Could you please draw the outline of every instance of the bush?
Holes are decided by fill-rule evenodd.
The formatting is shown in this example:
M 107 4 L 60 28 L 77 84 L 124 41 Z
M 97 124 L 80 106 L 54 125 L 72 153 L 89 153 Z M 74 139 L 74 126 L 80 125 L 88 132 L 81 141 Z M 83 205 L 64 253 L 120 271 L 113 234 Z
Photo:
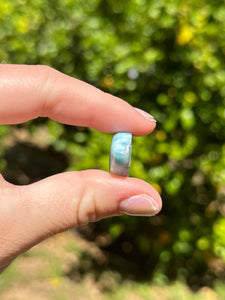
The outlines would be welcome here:
M 69 75 L 77 77 L 124 99 L 130 103 L 151 113 L 158 121 L 157 130 L 150 136 L 134 138 L 130 175 L 146 180 L 159 191 L 164 201 L 164 207 L 159 215 L 151 218 L 121 217 L 104 220 L 94 225 L 94 237 L 109 231 L 112 241 L 104 248 L 115 252 L 124 258 L 124 272 L 155 279 L 161 273 L 166 278 L 185 278 L 193 286 L 211 283 L 214 278 L 224 276 L 223 272 L 218 273 L 210 267 L 217 256 L 224 258 L 225 244 L 225 233 L 221 231 L 224 223 L 225 167 L 225 100 L 225 42 L 224 38 L 225 22 L 225 1 L 200 1 L 126 0 L 122 1 L 100 0 L 74 1 L 70 0 L 58 1 L 1 0 L 0 5 L 0 60 L 7 63 L 30 64 L 47 64 Z M 77 170 L 91 168 L 108 169 L 108 163 L 111 135 L 100 133 L 93 130 L 61 125 L 49 120 L 37 120 L 17 127 L 24 128 L 34 134 L 38 131 L 38 125 L 42 124 L 48 132 L 47 146 L 57 152 L 65 154 L 69 161 L 67 169 Z M 3 143 L 10 129 L 2 126 L 0 130 L 0 138 Z M 0 162 L 0 168 L 7 175 L 6 160 L 3 156 Z M 2 143 L 0 151 L 4 155 L 6 148 Z

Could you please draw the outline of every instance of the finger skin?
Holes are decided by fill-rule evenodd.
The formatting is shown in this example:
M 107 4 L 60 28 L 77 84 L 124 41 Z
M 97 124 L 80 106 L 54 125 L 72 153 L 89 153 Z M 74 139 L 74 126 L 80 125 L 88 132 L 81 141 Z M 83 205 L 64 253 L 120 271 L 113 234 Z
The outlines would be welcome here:
M 130 132 L 134 135 L 146 135 L 153 131 L 156 125 L 154 120 L 150 120 L 145 118 L 130 105 L 126 102 L 119 98 L 106 93 L 82 81 L 75 79 L 46 66 L 8 65 L 2 64 L 0 68 L 0 124 L 17 124 L 39 117 L 48 117 L 59 122 L 71 125 L 87 126 L 105 132 L 112 133 L 120 131 Z
M 147 183 L 139 179 L 126 177 L 122 177 L 98 170 L 88 170 L 86 171 L 61 173 L 27 186 L 15 186 L 8 183 L 2 183 L 0 188 L 4 191 L 2 200 L 0 204 L 0 213 L 5 217 L 1 221 L 0 236 L 1 236 L 0 259 L 0 266 L 8 261 L 8 257 L 13 258 L 47 237 L 70 228 L 96 221 L 103 218 L 111 216 L 120 215 L 119 210 L 119 203 L 133 195 L 146 194 L 152 197 L 158 204 L 161 209 L 162 204 L 161 199 L 157 191 Z
M 145 182 L 134 178 L 124 178 L 102 171 L 90 170 L 81 172 L 70 172 L 56 175 L 28 186 L 15 186 L 6 182 L 0 175 L 0 189 L 1 193 L 0 210 L 0 235 L 1 239 L 0 256 L 0 272 L 19 254 L 49 236 L 58 232 L 106 217 L 120 214 L 118 208 L 121 201 L 134 195 L 145 194 L 153 197 L 161 209 L 161 198 L 153 188 Z M 130 132 L 134 135 L 144 135 L 150 133 L 155 127 L 155 120 L 144 117 L 125 101 L 105 93 L 88 84 L 63 74 L 51 68 L 44 66 L 0 65 L 0 124 L 18 124 L 39 117 L 47 117 L 65 124 L 84 126 L 88 126 L 101 131 L 112 133 L 120 131 Z

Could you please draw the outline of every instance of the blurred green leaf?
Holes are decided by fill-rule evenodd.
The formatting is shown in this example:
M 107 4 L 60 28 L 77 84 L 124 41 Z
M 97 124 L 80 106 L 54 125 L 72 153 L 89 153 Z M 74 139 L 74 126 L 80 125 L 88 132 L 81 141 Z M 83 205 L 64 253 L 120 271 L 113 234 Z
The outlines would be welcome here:
M 1 0 L 0 5 L 0 62 L 20 64 L 46 64 L 124 99 L 133 105 L 145 110 L 157 119 L 157 129 L 149 136 L 133 138 L 132 162 L 129 175 L 145 180 L 153 185 L 160 193 L 164 203 L 162 212 L 158 216 L 150 218 L 137 218 L 131 217 L 115 218 L 97 223 L 94 228 L 95 232 L 108 231 L 113 238 L 111 247 L 119 255 L 123 255 L 120 245 L 122 239 L 128 241 L 133 247 L 128 258 L 137 262 L 145 261 L 143 273 L 161 283 L 169 278 L 184 277 L 195 287 L 207 283 L 210 266 L 208 257 L 219 257 L 225 259 L 224 227 L 225 151 L 225 100 L 225 41 L 224 37 L 225 25 L 225 1 L 210 2 L 205 0 L 198 1 L 126 0 L 122 1 L 102 0 L 67 0 L 61 1 L 45 0 Z M 18 130 L 25 129 L 35 141 L 39 131 L 35 130 L 40 124 L 45 127 L 47 133 L 45 138 L 46 152 L 52 150 L 68 159 L 68 165 L 64 163 L 62 171 L 95 168 L 108 171 L 110 146 L 112 135 L 98 132 L 94 130 L 64 125 L 45 119 L 38 119 L 26 124 L 13 126 Z M 18 179 L 18 166 L 10 161 L 7 155 L 18 142 L 7 126 L 0 126 L 0 171 L 6 174 L 10 164 L 15 168 L 10 172 Z M 41 179 L 41 169 L 35 169 L 36 177 L 28 180 Z M 11 159 L 19 157 L 19 153 L 15 152 Z M 61 166 L 62 158 L 59 154 L 58 161 Z M 215 272 L 214 277 L 222 276 Z M 51 153 L 46 159 L 53 158 Z M 40 148 L 36 143 L 36 151 Z

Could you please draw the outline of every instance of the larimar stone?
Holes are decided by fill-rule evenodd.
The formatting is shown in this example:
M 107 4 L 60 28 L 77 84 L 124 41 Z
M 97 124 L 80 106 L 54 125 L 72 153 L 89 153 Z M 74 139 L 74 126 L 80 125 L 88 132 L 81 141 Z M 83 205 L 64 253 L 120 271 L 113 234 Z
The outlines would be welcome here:
M 121 176 L 128 176 L 131 158 L 132 140 L 132 135 L 131 133 L 123 132 L 119 132 L 121 133 L 116 133 L 113 137 L 111 145 L 110 158 L 110 172 Z

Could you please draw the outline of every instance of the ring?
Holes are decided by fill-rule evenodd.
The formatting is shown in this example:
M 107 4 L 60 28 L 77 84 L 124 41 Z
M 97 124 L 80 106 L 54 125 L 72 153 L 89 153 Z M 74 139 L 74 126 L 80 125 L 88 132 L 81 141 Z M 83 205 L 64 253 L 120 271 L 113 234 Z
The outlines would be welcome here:
M 125 132 L 121 132 L 115 134 L 112 139 L 110 154 L 110 162 L 109 164 L 110 172 L 116 174 L 116 175 L 125 176 L 125 177 L 129 175 L 129 170 L 131 159 L 132 139 L 132 134 L 130 133 Z

